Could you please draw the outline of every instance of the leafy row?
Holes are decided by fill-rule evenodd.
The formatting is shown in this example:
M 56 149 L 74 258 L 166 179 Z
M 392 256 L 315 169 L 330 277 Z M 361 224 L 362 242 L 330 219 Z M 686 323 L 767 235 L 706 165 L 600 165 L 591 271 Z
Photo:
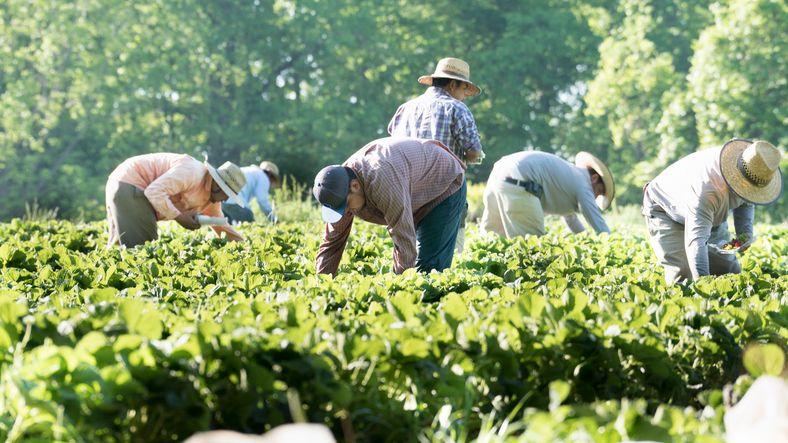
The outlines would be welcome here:
M 600 441 L 705 432 L 719 437 L 723 407 L 721 389 L 740 378 L 742 347 L 756 340 L 785 346 L 788 339 L 788 287 L 785 228 L 766 228 L 743 262 L 744 274 L 703 279 L 689 286 L 666 287 L 645 243 L 638 237 L 580 235 L 568 238 L 560 234 L 505 240 L 475 234 L 451 271 L 423 275 L 411 271 L 399 276 L 390 273 L 390 243 L 382 229 L 358 226 L 337 279 L 315 275 L 312 261 L 321 229 L 308 223 L 243 227 L 251 241 L 242 245 L 178 232 L 133 250 L 103 249 L 102 224 L 75 226 L 66 222 L 34 223 L 15 222 L 0 226 L 0 347 L 11 351 L 0 356 L 0 434 L 6 438 L 104 441 L 127 440 L 165 441 L 182 439 L 199 430 L 222 427 L 256 433 L 301 416 L 329 425 L 338 435 L 351 432 L 361 441 L 472 438 L 507 424 L 508 432 L 536 440 L 583 432 Z

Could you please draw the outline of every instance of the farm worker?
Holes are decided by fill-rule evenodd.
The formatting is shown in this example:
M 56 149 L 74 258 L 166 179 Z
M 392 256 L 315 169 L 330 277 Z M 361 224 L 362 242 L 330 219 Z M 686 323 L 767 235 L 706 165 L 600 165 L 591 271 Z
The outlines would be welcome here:
M 174 220 L 187 229 L 196 230 L 201 226 L 195 218 L 197 214 L 218 217 L 222 216 L 220 202 L 230 199 L 238 201 L 237 194 L 245 184 L 245 178 L 239 167 L 229 161 L 216 169 L 206 162 L 202 163 L 187 155 L 171 153 L 154 153 L 132 157 L 124 161 L 110 174 L 106 187 L 106 200 L 109 228 L 109 238 L 108 247 L 119 244 L 129 248 L 157 238 L 157 220 Z M 230 227 L 213 226 L 217 235 L 224 231 L 229 240 L 243 240 L 243 236 Z
M 280 180 L 279 169 L 276 164 L 269 161 L 264 161 L 257 165 L 253 165 L 241 168 L 246 180 L 246 184 L 238 194 L 239 200 L 244 204 L 242 206 L 229 202 L 222 202 L 222 211 L 228 219 L 229 223 L 238 222 L 250 222 L 254 221 L 254 215 L 250 208 L 251 199 L 255 198 L 261 211 L 271 222 L 276 222 L 277 218 L 269 199 L 269 189 L 280 187 Z
M 455 241 L 466 196 L 463 163 L 441 142 L 433 140 L 388 137 L 372 141 L 354 154 L 341 165 L 326 166 L 316 175 L 312 193 L 322 206 L 323 220 L 327 223 L 322 243 L 319 248 L 316 260 L 317 273 L 336 274 L 355 216 L 375 224 L 386 225 L 394 244 L 393 269 L 397 274 L 415 266 L 419 271 L 442 270 L 450 266 L 453 258 Z
M 768 142 L 732 139 L 723 146 L 699 151 L 686 156 L 671 165 L 644 187 L 643 211 L 652 248 L 665 271 L 665 279 L 668 284 L 680 281 L 694 280 L 702 276 L 741 272 L 741 267 L 734 254 L 722 254 L 707 245 L 724 243 L 730 238 L 727 223 L 728 213 L 732 210 L 736 236 L 750 238 L 753 233 L 754 204 L 766 205 L 775 201 L 781 193 L 781 176 L 779 170 L 781 152 Z
M 484 192 L 484 210 L 480 228 L 509 238 L 528 234 L 545 235 L 544 214 L 562 215 L 571 232 L 578 233 L 585 229 L 576 212 L 581 212 L 586 220 L 596 232 L 610 232 L 601 211 L 607 209 L 615 196 L 613 176 L 604 163 L 590 153 L 580 152 L 576 155 L 574 164 L 549 153 L 534 151 L 524 151 L 504 156 L 494 164 Z
M 483 156 L 480 138 L 473 115 L 463 100 L 481 94 L 480 88 L 470 81 L 470 70 L 467 62 L 454 58 L 443 58 L 438 62 L 433 74 L 419 77 L 418 82 L 429 87 L 425 93 L 399 106 L 388 126 L 388 131 L 391 136 L 438 140 L 451 149 L 461 160 L 471 164 L 480 163 Z M 465 221 L 468 209 L 465 201 L 456 243 L 457 253 L 463 250 Z

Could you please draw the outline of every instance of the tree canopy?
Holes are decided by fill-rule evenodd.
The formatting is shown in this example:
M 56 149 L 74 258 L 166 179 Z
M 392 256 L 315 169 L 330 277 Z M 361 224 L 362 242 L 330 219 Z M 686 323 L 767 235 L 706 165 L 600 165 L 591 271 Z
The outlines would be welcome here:
M 579 150 L 591 151 L 607 161 L 621 188 L 618 203 L 638 203 L 641 185 L 678 157 L 701 148 L 720 145 L 732 137 L 761 138 L 785 147 L 788 7 L 783 0 L 680 1 L 656 0 L 438 0 L 431 2 L 352 0 L 257 0 L 252 2 L 183 0 L 79 0 L 55 2 L 40 0 L 7 0 L 0 5 L 0 193 L 0 219 L 21 215 L 27 202 L 37 201 L 42 207 L 59 207 L 61 216 L 94 219 L 102 216 L 104 183 L 112 168 L 129 156 L 158 151 L 183 152 L 218 163 L 230 160 L 243 165 L 266 159 L 278 163 L 282 171 L 307 184 L 323 165 L 340 162 L 364 143 L 385 135 L 386 125 L 399 104 L 423 92 L 417 76 L 431 72 L 439 57 L 454 56 L 470 62 L 472 78 L 485 92 L 467 102 L 476 119 L 487 155 L 486 163 L 469 171 L 471 180 L 485 180 L 495 159 L 520 149 L 539 149 L 570 157 Z

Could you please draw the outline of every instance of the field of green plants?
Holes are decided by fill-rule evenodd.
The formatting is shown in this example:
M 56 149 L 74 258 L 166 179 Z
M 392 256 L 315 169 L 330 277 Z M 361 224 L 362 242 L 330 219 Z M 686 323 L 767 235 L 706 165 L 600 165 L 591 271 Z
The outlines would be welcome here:
M 547 236 L 502 240 L 477 233 L 471 223 L 464 253 L 442 274 L 391 274 L 391 242 L 383 229 L 357 222 L 337 278 L 315 275 L 313 260 L 322 228 L 314 221 L 243 225 L 248 243 L 233 243 L 165 226 L 160 240 L 131 250 L 105 249 L 104 223 L 14 221 L 0 225 L 0 345 L 0 436 L 5 441 L 179 441 L 203 429 L 233 429 L 254 434 L 294 420 L 325 423 L 341 441 L 620 441 L 625 440 L 722 441 L 724 412 L 753 382 L 742 365 L 742 352 L 750 342 L 774 343 L 785 349 L 788 336 L 788 228 L 758 225 L 758 240 L 743 258 L 743 274 L 704 279 L 686 286 L 666 287 L 645 238 L 637 231 L 620 234 L 568 236 L 557 224 Z

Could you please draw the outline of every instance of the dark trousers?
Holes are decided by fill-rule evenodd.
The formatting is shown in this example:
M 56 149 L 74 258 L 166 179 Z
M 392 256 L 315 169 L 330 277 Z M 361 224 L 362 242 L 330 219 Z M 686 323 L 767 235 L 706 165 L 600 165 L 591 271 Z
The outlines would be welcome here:
M 433 269 L 440 271 L 450 267 L 453 259 L 455 243 L 466 203 L 467 186 L 464 182 L 461 188 L 430 211 L 416 226 L 416 232 L 418 254 L 416 262 L 416 269 L 421 272 L 428 272 Z
M 106 186 L 106 200 L 109 228 L 109 239 L 108 246 L 118 245 L 132 247 L 158 238 L 157 229 L 157 221 L 155 211 L 142 190 L 130 184 L 116 181 L 109 181 Z
M 235 222 L 254 222 L 254 216 L 251 210 L 232 203 L 228 203 L 224 202 L 221 206 L 222 207 L 222 211 L 225 216 L 231 224 Z

